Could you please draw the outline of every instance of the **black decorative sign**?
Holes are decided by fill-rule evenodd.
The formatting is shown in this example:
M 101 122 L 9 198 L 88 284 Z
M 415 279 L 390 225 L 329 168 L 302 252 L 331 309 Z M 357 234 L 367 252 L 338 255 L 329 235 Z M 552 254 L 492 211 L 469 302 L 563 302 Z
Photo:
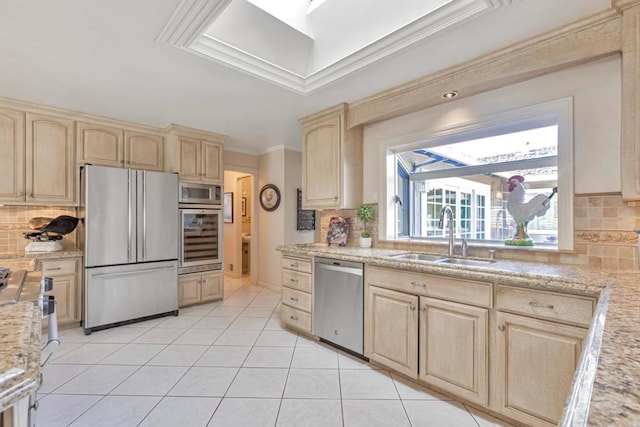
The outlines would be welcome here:
M 297 188 L 297 231 L 311 231 L 315 230 L 315 210 L 302 210 L 302 190 Z

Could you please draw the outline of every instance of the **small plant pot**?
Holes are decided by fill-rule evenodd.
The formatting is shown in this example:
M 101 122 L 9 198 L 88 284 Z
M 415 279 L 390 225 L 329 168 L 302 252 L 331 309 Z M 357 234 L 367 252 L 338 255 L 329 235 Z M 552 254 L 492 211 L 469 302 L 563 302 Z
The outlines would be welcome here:
M 372 238 L 370 237 L 360 237 L 360 247 L 363 248 L 370 248 L 372 244 Z

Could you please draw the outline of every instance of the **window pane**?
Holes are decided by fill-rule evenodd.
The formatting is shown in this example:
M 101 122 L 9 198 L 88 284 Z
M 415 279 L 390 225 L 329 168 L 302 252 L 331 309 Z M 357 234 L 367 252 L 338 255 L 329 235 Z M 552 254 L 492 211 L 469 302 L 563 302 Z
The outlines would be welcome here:
M 408 167 L 409 179 L 414 189 L 411 197 L 419 207 L 412 211 L 409 219 L 412 238 L 443 238 L 448 236 L 448 223 L 442 229 L 438 229 L 440 213 L 445 206 L 449 206 L 453 212 L 456 238 L 502 242 L 513 237 L 516 232 L 516 221 L 507 209 L 510 194 L 508 178 L 517 175 L 524 177 L 525 196 L 523 201 L 516 204 L 512 201 L 517 216 L 527 213 L 534 218 L 528 223 L 529 236 L 537 244 L 557 245 L 558 211 L 558 197 L 571 197 L 559 194 L 549 200 L 547 212 L 539 212 L 540 204 L 552 193 L 552 189 L 557 186 L 557 143 L 557 125 L 541 128 L 441 146 L 409 151 L 398 155 Z M 428 174 L 423 172 L 451 168 L 451 173 Z M 542 158 L 534 163 L 528 160 Z

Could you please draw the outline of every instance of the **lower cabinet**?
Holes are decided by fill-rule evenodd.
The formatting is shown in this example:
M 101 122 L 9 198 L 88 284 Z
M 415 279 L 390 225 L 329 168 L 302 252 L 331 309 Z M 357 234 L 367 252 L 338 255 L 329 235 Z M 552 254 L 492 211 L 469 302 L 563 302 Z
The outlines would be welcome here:
M 419 379 L 453 393 L 470 401 L 488 406 L 488 309 L 425 297 L 420 297 Z
M 222 299 L 224 295 L 224 277 L 222 272 L 206 272 L 202 273 L 196 273 L 181 275 L 179 277 L 179 305 L 180 307 Z
M 412 378 L 418 378 L 418 297 L 404 293 L 372 286 L 368 286 L 365 311 L 365 355 L 371 360 L 395 370 Z
M 79 258 L 68 258 L 64 259 L 48 259 L 40 261 L 42 274 L 44 276 L 53 278 L 53 289 L 45 294 L 54 296 L 56 303 L 57 320 L 59 325 L 64 325 L 81 321 L 81 280 L 80 276 L 81 262 Z M 46 318 L 42 323 L 46 325 Z
M 497 360 L 497 402 L 500 412 L 529 425 L 544 426 L 558 425 L 582 351 L 582 344 L 587 334 L 587 329 L 506 313 L 497 312 L 496 354 Z

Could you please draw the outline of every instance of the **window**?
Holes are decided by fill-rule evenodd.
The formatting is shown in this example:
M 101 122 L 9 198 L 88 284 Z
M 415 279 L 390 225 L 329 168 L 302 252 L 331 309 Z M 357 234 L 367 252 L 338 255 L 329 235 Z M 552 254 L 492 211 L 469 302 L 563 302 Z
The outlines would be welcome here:
M 435 132 L 436 136 L 389 150 L 398 172 L 396 200 L 402 200 L 402 209 L 397 205 L 396 230 L 387 230 L 387 236 L 393 239 L 408 238 L 415 240 L 444 239 L 448 238 L 448 226 L 439 229 L 440 212 L 447 205 L 453 210 L 455 237 L 501 245 L 516 234 L 516 222 L 507 209 L 510 192 L 508 179 L 515 175 L 524 176 L 525 197 L 522 209 L 538 212 L 534 202 L 529 203 L 536 195 L 540 201 L 547 197 L 549 207 L 545 214 L 541 213 L 528 223 L 528 233 L 537 246 L 567 249 L 572 248 L 572 187 L 570 126 L 571 98 L 512 113 L 466 128 L 460 132 Z M 562 175 L 558 173 L 561 164 L 569 165 Z M 561 191 L 555 195 L 554 189 L 559 187 Z

